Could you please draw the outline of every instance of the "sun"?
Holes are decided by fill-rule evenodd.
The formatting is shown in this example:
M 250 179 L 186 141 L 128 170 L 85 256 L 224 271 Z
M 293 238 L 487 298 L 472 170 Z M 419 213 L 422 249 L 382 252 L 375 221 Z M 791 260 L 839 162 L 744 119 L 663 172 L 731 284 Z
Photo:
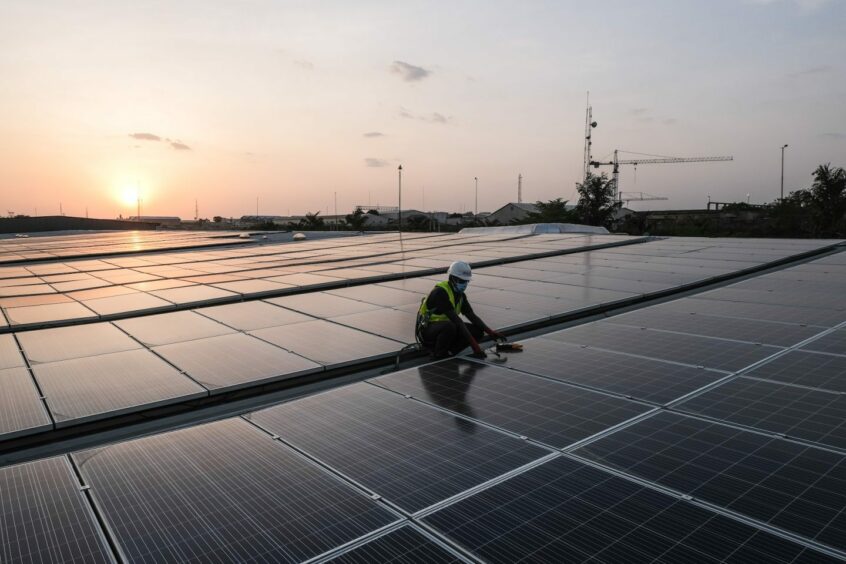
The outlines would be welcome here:
M 124 185 L 119 191 L 119 200 L 124 204 L 128 206 L 136 205 L 139 195 L 138 188 L 134 185 Z

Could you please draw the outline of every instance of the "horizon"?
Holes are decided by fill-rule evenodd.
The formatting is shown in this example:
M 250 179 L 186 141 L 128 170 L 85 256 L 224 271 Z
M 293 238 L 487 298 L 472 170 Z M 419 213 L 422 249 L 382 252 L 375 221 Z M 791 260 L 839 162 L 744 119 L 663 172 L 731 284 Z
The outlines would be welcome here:
M 725 0 L 706 3 L 651 2 L 637 7 L 620 2 L 579 5 L 462 2 L 434 10 L 424 3 L 324 3 L 291 6 L 259 1 L 246 6 L 221 2 L 138 5 L 6 2 L 0 10 L 0 94 L 2 211 L 33 215 L 71 215 L 109 218 L 135 215 L 139 191 L 142 215 L 193 217 L 196 199 L 201 217 L 255 215 L 270 215 L 335 214 L 348 213 L 356 205 L 397 205 L 397 165 L 403 166 L 403 208 L 460 212 L 474 209 L 474 177 L 479 177 L 479 211 L 492 211 L 517 199 L 517 175 L 523 175 L 523 201 L 576 200 L 575 183 L 581 179 L 586 91 L 598 126 L 594 131 L 593 158 L 607 161 L 615 150 L 683 157 L 733 155 L 731 162 L 621 167 L 620 189 L 669 197 L 668 201 L 632 203 L 633 210 L 703 208 L 708 200 L 765 203 L 779 197 L 781 146 L 786 143 L 784 193 L 808 186 L 817 164 L 843 165 L 846 152 L 846 44 L 841 37 L 846 5 L 842 0 Z

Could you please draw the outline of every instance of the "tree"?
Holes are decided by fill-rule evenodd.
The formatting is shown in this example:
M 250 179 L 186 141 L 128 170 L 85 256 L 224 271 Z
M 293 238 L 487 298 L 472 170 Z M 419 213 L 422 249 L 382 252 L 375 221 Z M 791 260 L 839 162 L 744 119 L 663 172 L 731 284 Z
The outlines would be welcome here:
M 557 198 L 545 203 L 541 201 L 535 202 L 536 211 L 528 213 L 524 219 L 514 222 L 520 224 L 547 223 L 567 223 L 572 222 L 576 219 L 573 210 L 566 209 L 568 202 L 561 198 Z
M 587 225 L 604 226 L 609 226 L 617 210 L 622 206 L 621 202 L 615 201 L 614 197 L 615 191 L 614 181 L 603 173 L 599 176 L 589 174 L 582 183 L 577 184 L 577 190 L 579 194 L 579 200 L 575 210 L 580 222 Z
M 222 216 L 214 216 L 213 218 L 213 222 L 216 223 L 221 223 L 223 220 Z
M 355 231 L 362 231 L 369 219 L 361 208 L 357 208 L 353 213 L 345 216 L 345 222 L 349 228 Z
M 300 229 L 313 230 L 323 229 L 325 226 L 323 218 L 319 217 L 320 211 L 315 212 L 307 212 L 305 216 L 300 219 L 298 226 Z
M 830 163 L 818 166 L 813 174 L 814 180 L 809 191 L 810 201 L 818 230 L 818 235 L 834 237 L 843 235 L 846 230 L 846 190 L 846 170 L 840 167 L 831 167 Z

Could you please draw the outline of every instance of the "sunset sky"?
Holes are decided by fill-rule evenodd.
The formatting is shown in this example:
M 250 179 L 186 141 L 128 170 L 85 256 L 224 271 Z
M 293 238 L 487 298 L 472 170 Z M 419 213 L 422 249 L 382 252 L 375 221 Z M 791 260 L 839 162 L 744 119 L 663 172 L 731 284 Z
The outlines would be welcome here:
M 643 166 L 623 169 L 621 188 L 670 197 L 649 207 L 702 208 L 707 200 L 764 202 L 779 196 L 780 146 L 787 142 L 785 190 L 808 185 L 813 168 L 823 161 L 846 167 L 846 0 L 707 0 L 567 2 L 258 1 L 79 1 L 1 0 L 0 15 L 0 212 L 57 214 L 60 201 L 66 214 L 108 217 L 135 214 L 134 191 L 140 185 L 143 214 L 193 216 L 196 197 L 202 218 L 256 213 L 286 215 L 334 208 L 333 193 L 337 191 L 339 212 L 358 204 L 396 205 L 396 167 L 404 165 L 404 207 L 457 211 L 473 209 L 473 176 L 479 176 L 479 209 L 489 211 L 516 199 L 517 174 L 524 174 L 524 201 L 561 197 L 575 201 L 574 184 L 581 178 L 585 93 L 589 89 L 596 121 L 594 157 L 607 159 L 615 148 L 658 155 L 734 155 L 729 163 Z

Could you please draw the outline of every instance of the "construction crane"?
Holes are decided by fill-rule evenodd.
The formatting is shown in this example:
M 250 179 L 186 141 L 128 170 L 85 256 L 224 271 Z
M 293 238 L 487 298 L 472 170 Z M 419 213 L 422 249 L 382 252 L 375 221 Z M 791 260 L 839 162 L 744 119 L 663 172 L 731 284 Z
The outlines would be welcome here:
M 602 166 L 613 166 L 612 175 L 615 193 L 615 199 L 618 199 L 619 181 L 619 165 L 633 165 L 636 167 L 641 164 L 669 164 L 699 162 L 710 162 L 733 161 L 733 156 L 691 157 L 674 157 L 637 153 L 626 151 L 615 150 L 613 160 L 601 162 L 591 160 L 589 164 L 595 168 Z M 631 154 L 645 156 L 651 158 L 629 159 L 619 160 L 618 152 L 630 153 Z M 649 199 L 657 198 L 656 196 Z
M 618 201 L 623 202 L 627 205 L 632 201 L 659 201 L 668 200 L 667 197 L 653 195 L 643 192 L 628 192 L 618 191 Z

